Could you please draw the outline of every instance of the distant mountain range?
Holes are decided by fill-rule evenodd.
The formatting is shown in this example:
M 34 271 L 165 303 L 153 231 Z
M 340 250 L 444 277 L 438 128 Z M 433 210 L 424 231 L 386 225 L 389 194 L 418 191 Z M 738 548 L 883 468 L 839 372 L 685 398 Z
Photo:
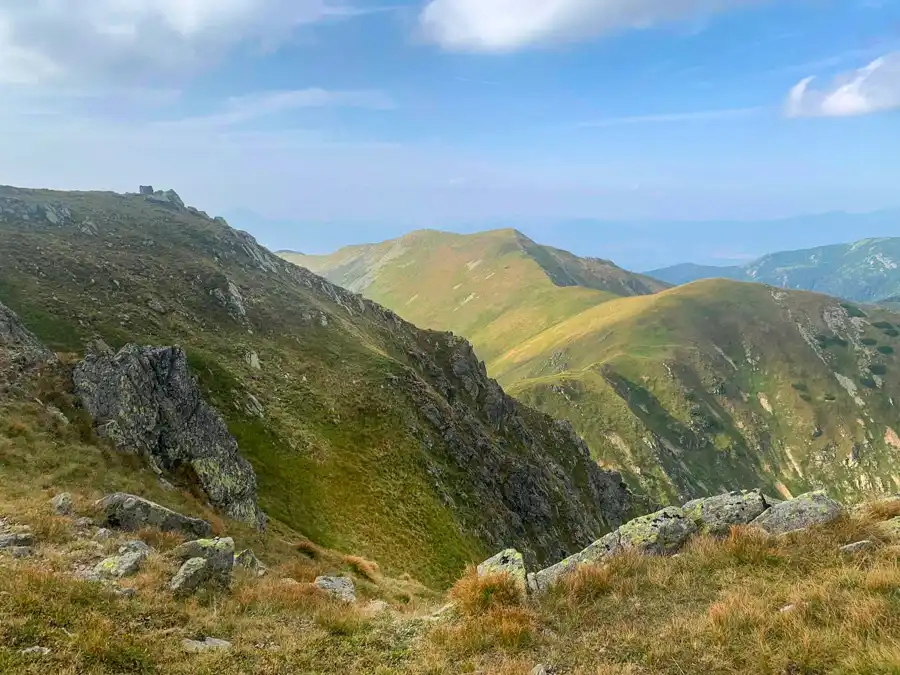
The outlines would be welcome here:
M 720 279 L 673 287 L 627 271 L 609 262 L 542 246 L 514 229 L 467 235 L 422 230 L 381 244 L 346 247 L 329 256 L 279 255 L 383 304 L 424 328 L 450 330 L 471 340 L 489 373 L 520 400 L 571 423 L 587 441 L 598 463 L 621 471 L 632 486 L 667 504 L 689 497 L 757 485 L 784 496 L 822 487 L 849 498 L 900 489 L 895 457 L 900 444 L 895 403 L 900 395 L 896 377 L 900 317 L 882 309 L 868 308 L 829 296 Z M 865 267 L 876 252 L 862 253 L 856 265 Z M 893 257 L 883 254 L 880 267 L 890 267 Z
M 783 288 L 814 291 L 859 302 L 875 303 L 895 300 L 900 291 L 900 238 L 863 239 L 854 243 L 826 246 L 803 250 L 773 253 L 741 266 L 716 267 L 687 263 L 650 271 L 649 276 L 674 285 L 679 285 L 703 279 L 719 278 L 762 283 Z

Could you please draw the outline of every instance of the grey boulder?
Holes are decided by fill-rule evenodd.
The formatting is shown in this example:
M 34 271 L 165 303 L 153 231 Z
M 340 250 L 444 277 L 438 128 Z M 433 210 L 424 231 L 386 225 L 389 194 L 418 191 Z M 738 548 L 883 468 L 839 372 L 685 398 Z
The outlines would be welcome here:
M 57 495 L 51 500 L 51 508 L 56 515 L 63 516 L 71 515 L 74 509 L 74 504 L 72 496 L 70 493 L 65 492 Z
M 751 523 L 772 535 L 779 535 L 806 529 L 815 526 L 828 524 L 838 519 L 846 512 L 841 504 L 830 498 L 822 490 L 805 494 L 776 505 L 766 511 Z
M 234 540 L 230 538 L 217 538 L 213 539 L 203 539 L 186 542 L 174 549 L 171 553 L 173 557 L 181 561 L 187 561 L 193 559 L 201 559 L 205 561 L 203 583 L 209 583 L 224 586 L 230 585 L 235 556 Z
M 170 590 L 177 595 L 186 595 L 194 592 L 206 583 L 209 577 L 206 558 L 191 558 L 184 563 L 170 582 Z
M 136 531 L 144 527 L 152 527 L 165 531 L 180 533 L 186 536 L 207 537 L 212 533 L 212 526 L 206 521 L 182 515 L 163 506 L 137 496 L 124 493 L 115 493 L 105 497 L 98 502 L 103 514 L 103 525 L 114 528 Z
M 314 584 L 329 595 L 342 601 L 350 603 L 355 602 L 356 598 L 354 582 L 350 578 L 346 577 L 321 576 L 315 579 Z
M 235 555 L 234 560 L 234 565 L 248 570 L 255 573 L 258 576 L 264 576 L 268 571 L 266 566 L 262 563 L 251 549 L 246 549 Z
M 29 533 L 13 533 L 9 534 L 0 534 L 0 549 L 4 549 L 22 547 L 28 547 L 33 546 L 34 542 L 33 534 Z
M 120 555 L 105 559 L 94 568 L 92 577 L 96 579 L 118 579 L 134 575 L 139 571 L 144 561 L 149 557 L 150 551 L 149 547 L 130 549 L 124 546 L 120 551 Z
M 684 505 L 683 510 L 687 518 L 691 519 L 698 527 L 701 532 L 710 534 L 714 536 L 723 536 L 729 533 L 732 526 L 748 525 L 761 515 L 769 508 L 770 504 L 759 490 L 734 492 L 706 498 L 693 500 Z

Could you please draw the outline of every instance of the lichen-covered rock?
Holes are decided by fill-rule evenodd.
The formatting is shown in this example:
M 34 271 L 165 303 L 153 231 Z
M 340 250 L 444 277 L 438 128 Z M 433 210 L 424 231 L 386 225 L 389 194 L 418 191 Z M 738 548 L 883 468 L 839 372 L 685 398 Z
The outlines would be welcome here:
M 133 531 L 146 527 L 154 527 L 163 531 L 175 532 L 188 536 L 209 537 L 213 531 L 211 525 L 206 521 L 182 515 L 163 506 L 137 496 L 124 493 L 115 493 L 105 497 L 98 502 L 103 514 L 103 524 L 109 527 Z
M 203 539 L 187 542 L 174 549 L 171 554 L 175 558 L 181 561 L 200 558 L 206 560 L 206 582 L 224 586 L 230 585 L 235 556 L 234 540 L 230 538 L 216 538 L 214 539 Z
M 580 565 L 597 563 L 621 550 L 620 539 L 617 531 L 606 535 L 583 550 L 549 567 L 528 575 L 528 588 L 533 592 L 540 592 L 548 589 L 563 577 L 575 571 Z
M 490 558 L 482 563 L 477 567 L 477 573 L 480 577 L 498 573 L 505 573 L 509 575 L 520 585 L 523 591 L 527 588 L 527 573 L 524 558 L 521 553 L 514 549 L 507 549 Z
M 141 553 L 149 556 L 152 551 L 151 547 L 141 540 L 131 540 L 122 545 L 118 550 L 118 554 L 122 555 L 130 553 Z
M 179 347 L 145 347 L 127 345 L 117 353 L 105 350 L 91 350 L 73 372 L 75 390 L 85 408 L 92 415 L 100 434 L 110 438 L 120 450 L 141 454 L 159 473 L 194 476 L 212 504 L 234 519 L 263 529 L 266 519 L 257 504 L 256 477 L 250 464 L 239 454 L 237 444 L 220 415 L 203 400 L 196 382 L 189 370 L 185 352 Z
M 691 519 L 699 528 L 701 532 L 707 533 L 715 536 L 723 536 L 728 534 L 732 526 L 748 525 L 761 515 L 770 506 L 759 490 L 728 493 L 707 498 L 693 500 L 684 505 L 683 510 L 687 518 Z
M 321 576 L 314 581 L 316 586 L 330 595 L 344 602 L 353 603 L 356 599 L 355 586 L 351 578 L 345 577 Z
M 536 592 L 547 590 L 561 578 L 574 571 L 581 565 L 597 563 L 611 556 L 626 550 L 634 549 L 646 554 L 669 555 L 677 552 L 698 529 L 696 524 L 686 516 L 681 508 L 669 507 L 658 512 L 632 520 L 592 544 L 585 549 L 554 565 L 528 576 L 528 586 L 531 591 Z
M 94 568 L 92 576 L 97 579 L 117 579 L 122 578 L 136 574 L 140 569 L 143 563 L 149 557 L 149 546 L 145 549 L 136 548 L 130 549 L 123 547 L 124 552 L 119 555 L 105 559 Z
M 170 590 L 174 593 L 180 595 L 186 595 L 192 593 L 205 584 L 209 577 L 209 572 L 207 566 L 207 559 L 199 557 L 189 559 L 183 564 L 170 583 Z
M 65 516 L 71 515 L 74 509 L 74 504 L 72 494 L 65 492 L 57 495 L 51 500 L 51 508 L 56 515 Z
M 248 570 L 255 573 L 258 576 L 264 576 L 268 570 L 266 566 L 260 561 L 251 549 L 246 549 L 235 555 L 234 560 L 234 565 Z
M 841 504 L 830 498 L 822 491 L 818 491 L 805 494 L 791 500 L 783 502 L 769 509 L 751 523 L 770 534 L 777 535 L 805 529 L 814 526 L 827 524 L 841 517 L 846 512 Z
M 669 507 L 655 513 L 635 519 L 620 527 L 617 532 L 620 550 L 635 549 L 645 554 L 668 555 L 676 553 L 698 529 L 694 521 L 687 517 L 682 509 L 675 507 Z

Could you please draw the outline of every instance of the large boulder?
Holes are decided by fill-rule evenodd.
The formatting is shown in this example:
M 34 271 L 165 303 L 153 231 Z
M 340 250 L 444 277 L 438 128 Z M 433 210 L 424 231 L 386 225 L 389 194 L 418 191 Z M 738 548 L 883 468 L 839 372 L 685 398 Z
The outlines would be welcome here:
M 266 518 L 257 505 L 256 477 L 250 464 L 239 454 L 237 444 L 220 415 L 203 400 L 195 380 L 189 370 L 185 352 L 179 347 L 144 347 L 128 345 L 116 353 L 102 347 L 90 350 L 74 371 L 75 390 L 85 408 L 93 418 L 100 434 L 107 437 L 122 451 L 141 454 L 161 474 L 187 478 L 198 483 L 214 506 L 236 520 L 261 528 L 265 526 Z
M 822 490 L 805 494 L 791 500 L 776 505 L 766 511 L 751 523 L 772 535 L 778 535 L 809 528 L 814 526 L 827 524 L 840 518 L 845 512 L 844 506 L 830 498 Z
M 209 537 L 212 533 L 212 526 L 206 521 L 185 516 L 153 502 L 134 495 L 123 493 L 114 493 L 103 498 L 97 503 L 102 512 L 102 525 L 132 531 L 136 531 L 145 527 L 153 527 L 163 531 L 174 532 L 193 537 Z
M 515 580 L 524 593 L 527 583 L 527 573 L 523 555 L 515 549 L 507 549 L 480 564 L 477 568 L 477 574 L 480 576 L 486 576 L 499 573 L 505 573 Z
M 682 509 L 675 507 L 669 507 L 655 513 L 635 519 L 617 529 L 620 550 L 635 549 L 643 553 L 658 555 L 671 555 L 677 552 L 698 529 L 694 521 L 687 517 Z
M 206 559 L 198 557 L 189 559 L 183 564 L 170 583 L 170 590 L 177 595 L 187 595 L 196 591 L 206 583 L 209 577 Z
M 531 591 L 538 592 L 546 590 L 563 577 L 574 571 L 581 565 L 598 563 L 618 553 L 628 550 L 636 550 L 642 553 L 656 555 L 670 555 L 676 553 L 699 528 L 679 507 L 669 507 L 658 512 L 632 520 L 595 542 L 585 549 L 552 566 L 528 576 L 528 586 Z
M 691 519 L 699 528 L 701 532 L 717 536 L 723 536 L 729 533 L 732 526 L 748 525 L 761 515 L 770 505 L 766 499 L 759 490 L 728 493 L 707 498 L 693 500 L 684 505 L 683 510 L 687 518 Z

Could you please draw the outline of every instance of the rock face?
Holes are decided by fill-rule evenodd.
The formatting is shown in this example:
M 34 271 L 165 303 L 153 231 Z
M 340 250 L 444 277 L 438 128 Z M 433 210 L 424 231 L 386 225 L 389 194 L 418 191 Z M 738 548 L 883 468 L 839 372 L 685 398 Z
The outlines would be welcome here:
M 128 345 L 115 354 L 102 349 L 91 350 L 74 371 L 75 390 L 86 410 L 92 415 L 100 433 L 111 439 L 120 450 L 142 454 L 158 472 L 195 481 L 207 494 L 212 504 L 234 519 L 261 528 L 265 526 L 266 518 L 257 505 L 256 478 L 251 465 L 239 455 L 237 444 L 219 414 L 205 403 L 189 370 L 184 350 L 176 347 L 151 348 Z
M 351 603 L 356 601 L 355 586 L 351 578 L 345 577 L 320 576 L 314 582 L 316 586 L 324 591 L 328 594 L 344 602 Z
M 832 522 L 842 516 L 845 512 L 844 506 L 830 498 L 822 490 L 802 495 L 794 499 L 783 502 L 773 507 L 754 520 L 751 524 L 761 528 L 770 534 L 777 535 L 782 534 Z
M 477 569 L 478 576 L 485 576 L 498 573 L 505 573 L 510 575 L 521 587 L 524 593 L 527 585 L 527 574 L 524 559 L 521 553 L 514 549 L 507 549 L 480 564 Z
M 114 493 L 103 498 L 97 503 L 103 513 L 103 524 L 110 527 L 133 531 L 146 527 L 154 527 L 161 530 L 180 533 L 187 536 L 208 537 L 212 534 L 212 526 L 204 520 L 188 517 L 155 503 L 137 496 L 124 493 Z
M 30 366 L 40 363 L 56 361 L 56 357 L 37 337 L 25 328 L 17 314 L 0 302 L 0 346 L 13 355 L 18 363 L 24 366 Z
M 732 526 L 747 525 L 751 523 L 772 505 L 759 491 L 749 491 L 733 492 L 708 498 L 694 500 L 684 505 L 683 510 L 686 516 L 695 522 L 702 532 L 717 536 L 723 536 L 728 534 Z

